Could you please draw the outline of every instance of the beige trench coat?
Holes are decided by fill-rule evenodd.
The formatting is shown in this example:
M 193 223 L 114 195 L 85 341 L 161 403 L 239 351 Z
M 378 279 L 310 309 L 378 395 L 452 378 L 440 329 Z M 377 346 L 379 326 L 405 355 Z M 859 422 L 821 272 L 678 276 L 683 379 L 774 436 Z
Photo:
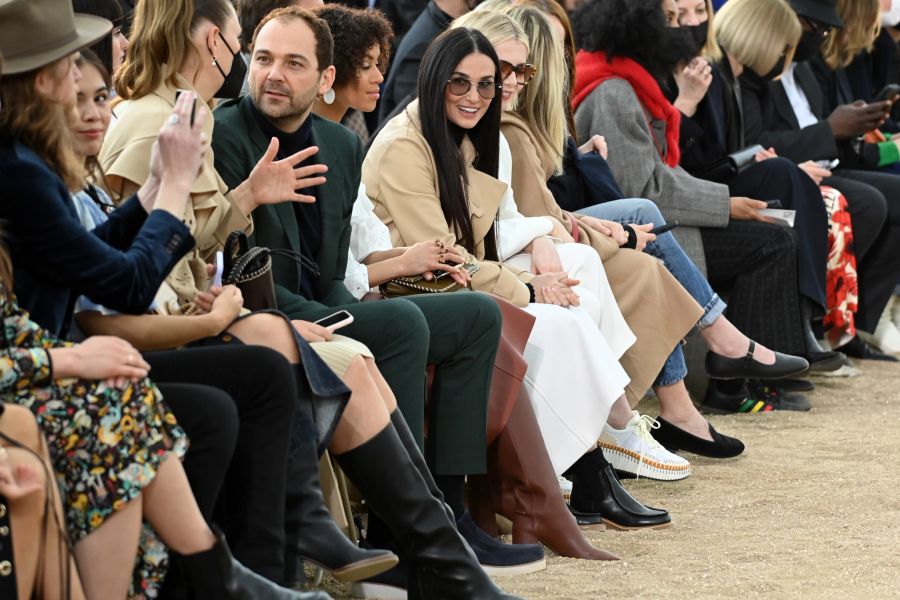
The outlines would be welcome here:
M 213 150 L 207 149 L 201 171 L 191 191 L 191 201 L 186 205 L 184 219 L 196 241 L 196 248 L 177 264 L 165 282 L 176 292 L 180 308 L 187 308 L 199 290 L 205 290 L 208 286 L 206 263 L 213 261 L 215 251 L 220 250 L 229 234 L 234 230 L 252 231 L 252 220 L 230 202 L 227 187 L 215 170 Z M 153 93 L 137 100 L 123 102 L 115 108 L 119 117 L 107 136 L 98 158 L 103 169 L 110 180 L 113 194 L 126 199 L 148 179 L 152 147 L 164 122 L 168 119 L 174 106 L 176 89 L 164 83 Z M 204 124 L 204 131 L 208 139 L 212 138 L 214 121 L 210 113 Z M 177 74 L 177 86 L 181 89 L 193 89 L 188 81 Z M 168 306 L 164 312 L 175 313 L 180 309 L 176 306 Z
M 362 181 L 373 204 L 375 213 L 389 229 L 393 246 L 406 246 L 429 240 L 441 240 L 454 246 L 456 251 L 470 262 L 479 263 L 480 269 L 471 280 L 473 289 L 497 295 L 521 307 L 528 305 L 530 295 L 525 283 L 533 279 L 533 275 L 498 262 L 485 261 L 484 241 L 499 211 L 500 203 L 507 185 L 471 167 L 475 150 L 467 137 L 463 143 L 463 152 L 467 167 L 469 209 L 476 246 L 472 254 L 457 243 L 457 236 L 450 228 L 439 204 L 435 162 L 430 148 L 421 132 L 418 120 L 418 101 L 413 101 L 406 110 L 388 123 L 375 140 L 363 163 Z
M 554 169 L 552 159 L 541 156 L 535 139 L 527 123 L 517 115 L 505 111 L 502 120 L 502 132 L 509 142 L 513 159 L 513 190 L 519 211 L 526 216 L 553 216 L 567 228 L 578 227 L 580 242 L 590 244 L 600 254 L 612 290 L 623 315 L 638 340 L 619 360 L 631 379 L 625 393 L 630 404 L 634 407 L 657 377 L 667 357 L 696 324 L 703 312 L 698 304 L 658 260 L 647 254 L 617 247 L 613 240 L 582 224 L 559 207 L 546 184 Z

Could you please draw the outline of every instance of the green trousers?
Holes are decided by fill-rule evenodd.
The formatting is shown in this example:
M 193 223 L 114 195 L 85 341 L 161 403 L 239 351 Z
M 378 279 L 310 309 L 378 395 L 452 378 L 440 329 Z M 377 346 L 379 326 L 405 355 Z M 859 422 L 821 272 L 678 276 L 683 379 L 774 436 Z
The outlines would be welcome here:
M 463 291 L 446 294 L 429 294 L 304 311 L 300 314 L 289 314 L 290 318 L 312 321 L 342 309 L 354 315 L 354 322 L 340 330 L 340 334 L 361 341 L 372 351 L 378 367 L 396 396 L 398 405 L 435 475 L 477 474 L 486 472 L 486 444 L 487 406 L 494 361 L 501 331 L 502 317 L 496 303 L 484 294 Z M 435 366 L 434 380 L 429 395 L 428 440 L 424 445 L 426 367 L 429 363 Z

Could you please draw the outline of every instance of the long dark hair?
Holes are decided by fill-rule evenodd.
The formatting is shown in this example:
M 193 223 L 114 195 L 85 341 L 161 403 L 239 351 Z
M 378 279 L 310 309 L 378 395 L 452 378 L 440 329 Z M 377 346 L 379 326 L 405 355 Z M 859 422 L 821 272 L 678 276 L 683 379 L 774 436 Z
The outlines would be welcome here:
M 589 52 L 603 51 L 609 61 L 618 56 L 635 60 L 660 81 L 665 80 L 679 63 L 686 62 L 697 53 L 686 29 L 678 27 L 670 27 L 667 23 L 661 0 L 583 0 L 574 13 L 572 19 L 576 45 Z
M 475 30 L 464 28 L 447 30 L 431 43 L 422 60 L 416 87 L 419 104 L 422 132 L 434 155 L 441 208 L 448 223 L 456 232 L 460 245 L 474 253 L 475 243 L 468 202 L 466 167 L 460 146 L 464 136 L 468 135 L 476 151 L 474 168 L 495 178 L 498 176 L 500 123 L 502 110 L 499 94 L 492 100 L 485 114 L 473 129 L 463 130 L 446 119 L 445 102 L 446 83 L 459 64 L 466 56 L 476 53 L 487 55 L 495 65 L 494 82 L 501 82 L 499 60 L 491 44 L 483 34 Z M 497 245 L 495 237 L 496 221 L 484 239 L 486 260 L 498 260 Z
M 72 0 L 73 8 L 76 13 L 84 13 L 105 18 L 113 23 L 114 28 L 126 28 L 125 14 L 119 0 Z M 107 72 L 112 73 L 113 69 L 113 49 L 112 45 L 113 33 L 111 32 L 89 48 L 101 59 Z

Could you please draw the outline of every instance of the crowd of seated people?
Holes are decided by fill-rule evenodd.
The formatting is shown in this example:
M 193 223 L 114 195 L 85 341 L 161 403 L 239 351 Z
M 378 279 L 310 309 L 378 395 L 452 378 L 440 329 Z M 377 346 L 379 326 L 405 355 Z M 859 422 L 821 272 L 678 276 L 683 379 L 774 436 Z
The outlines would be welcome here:
M 867 359 L 895 362 L 900 351 L 900 222 L 894 197 L 899 194 L 900 0 L 517 0 L 339 3 L 303 0 L 0 0 L 0 218 L 4 243 L 0 252 L 0 531 L 15 534 L 0 546 L 0 590 L 4 598 L 330 598 L 310 583 L 310 566 L 350 584 L 355 598 L 512 599 L 489 577 L 546 570 L 545 549 L 582 560 L 618 560 L 586 539 L 586 530 L 668 528 L 678 516 L 634 498 L 620 477 L 674 482 L 703 475 L 689 457 L 734 458 L 754 443 L 720 433 L 704 415 L 811 410 L 815 402 L 813 377 L 861 375 Z M 329 460 L 338 465 L 361 498 L 358 541 L 331 515 Z M 512 544 L 501 541 L 497 515 L 511 521 Z M 640 412 L 648 393 L 659 400 L 659 415 Z

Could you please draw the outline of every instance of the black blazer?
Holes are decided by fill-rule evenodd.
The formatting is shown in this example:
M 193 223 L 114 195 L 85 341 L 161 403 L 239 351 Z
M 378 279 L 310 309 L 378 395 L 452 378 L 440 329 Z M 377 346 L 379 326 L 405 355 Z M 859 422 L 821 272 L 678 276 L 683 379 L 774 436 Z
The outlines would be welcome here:
M 813 113 L 821 120 L 817 123 L 801 129 L 783 86 L 777 81 L 768 82 L 748 69 L 740 78 L 744 111 L 744 128 L 746 141 L 750 144 L 758 143 L 767 148 L 773 147 L 778 154 L 799 163 L 809 160 L 835 159 L 841 156 L 839 145 L 826 120 L 824 99 L 819 86 L 809 66 L 798 62 L 795 73 L 796 81 L 809 100 Z
M 21 306 L 30 312 L 32 319 L 53 334 L 65 336 L 75 300 L 82 294 L 97 303 L 121 312 L 138 314 L 147 311 L 162 282 L 174 266 L 195 245 L 189 229 L 178 219 L 167 212 L 156 210 L 147 216 L 136 195 L 112 213 L 108 222 L 89 232 L 78 219 L 71 195 L 63 183 L 35 153 L 21 143 L 4 138 L 0 143 L 0 216 L 15 271 L 14 290 Z

